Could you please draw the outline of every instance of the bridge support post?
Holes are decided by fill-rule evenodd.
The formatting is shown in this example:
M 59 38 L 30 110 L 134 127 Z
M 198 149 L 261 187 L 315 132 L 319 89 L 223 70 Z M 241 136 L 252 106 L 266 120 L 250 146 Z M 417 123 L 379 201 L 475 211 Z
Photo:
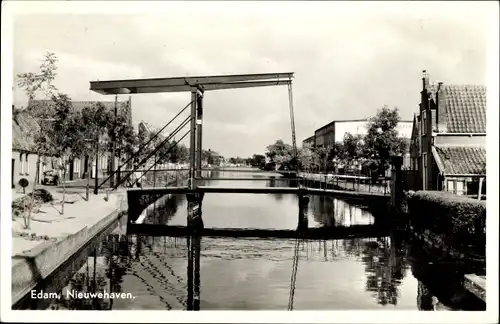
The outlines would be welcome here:
M 309 196 L 305 195 L 305 193 L 301 191 L 300 190 L 298 195 L 299 199 L 299 213 L 298 226 L 298 230 L 299 232 L 303 232 L 307 231 L 308 227 L 308 204 L 310 200 Z
M 403 196 L 403 191 L 402 172 L 403 156 L 392 156 L 391 159 L 391 206 L 396 213 L 399 213 Z
M 195 189 L 196 185 L 195 183 L 196 161 L 196 119 L 197 91 L 199 91 L 195 88 L 191 88 L 191 110 L 190 117 L 191 115 L 190 128 L 190 157 L 189 178 L 188 185 L 189 189 Z
M 203 160 L 202 151 L 202 140 L 203 106 L 203 93 L 197 92 L 196 95 L 197 104 L 196 129 L 196 135 L 197 139 L 196 140 L 196 177 L 199 179 L 202 175 L 201 169 L 202 171 L 202 158 Z

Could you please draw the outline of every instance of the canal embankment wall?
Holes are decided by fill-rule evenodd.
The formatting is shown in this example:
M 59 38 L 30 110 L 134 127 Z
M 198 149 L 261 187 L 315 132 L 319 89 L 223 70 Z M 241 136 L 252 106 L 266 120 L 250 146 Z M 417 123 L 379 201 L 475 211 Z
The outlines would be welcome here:
M 464 287 L 485 302 L 486 292 L 486 278 L 485 274 L 486 258 L 486 202 L 446 192 L 432 191 L 405 192 L 402 203 L 402 207 L 398 215 L 402 223 L 405 223 L 412 236 L 423 243 L 430 249 L 453 260 L 457 266 L 467 273 L 464 277 Z
M 82 200 L 66 206 L 65 215 L 69 215 L 56 222 L 46 223 L 45 226 L 32 226 L 31 230 L 40 236 L 44 236 L 50 239 L 33 243 L 28 249 L 22 248 L 24 237 L 13 237 L 12 267 L 11 283 L 12 291 L 12 304 L 16 303 L 61 266 L 67 260 L 96 236 L 112 224 L 126 212 L 126 196 L 123 191 L 110 195 L 102 194 L 92 197 L 92 203 Z M 33 221 L 33 225 L 38 224 Z

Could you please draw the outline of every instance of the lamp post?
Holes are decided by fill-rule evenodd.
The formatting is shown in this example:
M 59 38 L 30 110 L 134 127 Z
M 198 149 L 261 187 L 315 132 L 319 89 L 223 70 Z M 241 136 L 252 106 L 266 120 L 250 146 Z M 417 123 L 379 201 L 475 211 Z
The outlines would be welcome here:
M 98 152 L 99 148 L 99 136 L 97 133 L 95 143 L 96 150 L 96 154 L 95 173 L 95 183 L 94 194 L 97 195 L 98 193 L 98 185 L 99 187 L 98 180 L 98 166 L 99 156 Z
M 91 165 L 90 159 L 91 159 L 90 155 L 88 155 L 87 158 L 86 169 L 87 167 L 87 175 L 86 194 L 86 200 L 89 201 L 90 195 L 89 196 L 90 188 L 90 181 Z M 92 139 L 91 139 L 84 139 L 85 142 L 89 142 L 92 143 L 96 141 Z M 97 171 L 96 173 L 96 180 L 97 178 Z

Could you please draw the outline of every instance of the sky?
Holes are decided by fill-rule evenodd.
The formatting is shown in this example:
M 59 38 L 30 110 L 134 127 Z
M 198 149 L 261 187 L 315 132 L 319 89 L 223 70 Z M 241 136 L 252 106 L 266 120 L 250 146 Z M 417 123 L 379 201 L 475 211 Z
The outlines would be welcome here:
M 35 10 L 15 15 L 13 31 L 13 73 L 36 72 L 46 51 L 54 52 L 59 59 L 55 85 L 74 100 L 114 100 L 113 96 L 100 95 L 89 90 L 89 81 L 136 78 L 149 78 L 228 74 L 294 72 L 293 91 L 297 145 L 313 134 L 314 130 L 334 120 L 370 118 L 383 106 L 398 107 L 403 120 L 412 120 L 420 99 L 422 70 L 427 70 L 431 81 L 458 84 L 487 84 L 487 48 L 492 10 L 499 11 L 495 3 L 439 2 L 393 3 L 291 2 L 260 2 L 157 3 L 140 6 L 138 2 L 107 4 L 87 4 L 95 9 L 88 11 L 72 7 L 65 12 L 61 1 L 57 10 L 39 13 Z M 261 88 L 224 90 L 205 93 L 203 140 L 204 148 L 214 150 L 225 156 L 248 156 L 265 152 L 265 147 L 280 138 L 291 144 L 291 133 L 287 86 Z M 143 121 L 160 128 L 190 101 L 190 93 L 132 95 L 132 111 L 134 124 Z M 26 95 L 14 86 L 13 100 L 16 106 L 25 106 Z M 158 6 L 153 10 L 142 10 L 148 6 Z M 118 100 L 126 100 L 129 96 L 121 95 Z M 134 6 L 136 10 L 120 10 Z

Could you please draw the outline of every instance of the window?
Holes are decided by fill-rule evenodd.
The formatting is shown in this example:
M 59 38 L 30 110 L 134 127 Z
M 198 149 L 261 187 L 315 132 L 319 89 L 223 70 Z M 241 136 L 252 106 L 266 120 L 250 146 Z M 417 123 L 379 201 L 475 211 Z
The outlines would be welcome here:
M 24 175 L 24 170 L 23 155 L 21 152 L 19 155 L 20 164 L 21 168 L 20 175 Z
M 80 168 L 81 164 L 80 159 L 76 158 L 74 160 L 74 173 L 78 173 L 79 175 L 80 171 Z
M 422 120 L 422 131 L 423 135 L 426 135 L 427 133 L 427 112 L 424 111 L 422 117 L 423 117 Z
M 453 192 L 454 194 L 455 190 L 455 185 L 454 187 L 455 182 L 452 180 L 448 180 L 447 183 L 447 191 L 449 192 Z
M 29 175 L 30 170 L 29 169 L 29 163 L 28 158 L 29 154 L 26 154 L 25 157 L 25 166 L 26 164 L 25 168 L 26 172 L 25 170 L 25 175 Z
M 423 171 L 422 174 L 423 186 L 423 190 L 427 190 L 427 153 L 423 153 L 422 158 L 423 162 L 422 160 Z
M 459 195 L 463 195 L 464 193 L 464 182 L 462 181 L 457 181 L 456 184 L 456 194 Z

